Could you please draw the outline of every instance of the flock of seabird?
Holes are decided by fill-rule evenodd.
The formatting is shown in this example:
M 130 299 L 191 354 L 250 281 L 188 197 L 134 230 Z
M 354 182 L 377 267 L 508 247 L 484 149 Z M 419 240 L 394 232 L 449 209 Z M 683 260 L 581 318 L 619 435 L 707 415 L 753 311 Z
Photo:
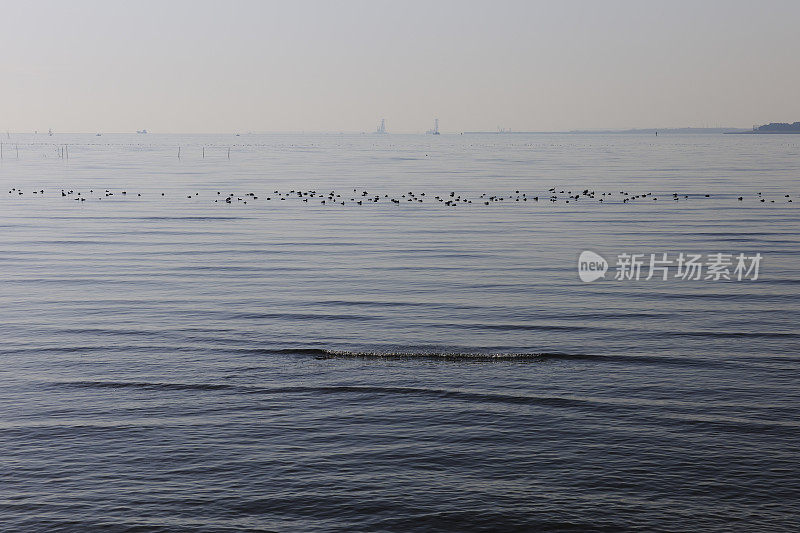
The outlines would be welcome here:
M 517 190 L 502 194 L 493 194 L 485 193 L 471 197 L 451 191 L 445 194 L 432 196 L 422 192 L 417 193 L 410 191 L 398 195 L 378 194 L 356 189 L 344 194 L 334 191 L 322 192 L 315 190 L 291 190 L 287 192 L 276 190 L 267 194 L 250 192 L 239 195 L 234 193 L 211 192 L 215 203 L 240 204 L 262 200 L 266 202 L 276 201 L 299 200 L 305 203 L 314 202 L 323 205 L 363 205 L 369 203 L 390 203 L 398 205 L 409 202 L 416 203 L 432 203 L 450 207 L 462 205 L 477 204 L 490 205 L 494 203 L 519 202 L 531 202 L 572 203 L 588 201 L 626 203 L 647 200 L 658 201 L 659 197 L 651 192 L 636 194 L 627 191 L 611 192 L 598 192 L 588 189 L 577 192 L 569 190 L 558 190 L 554 186 L 544 194 L 534 196 Z M 91 199 L 101 200 L 115 196 L 130 196 L 143 197 L 142 193 L 129 194 L 125 190 L 114 192 L 108 189 L 90 189 L 82 192 L 71 189 L 61 189 L 59 193 L 61 197 L 81 202 Z M 672 193 L 661 197 L 676 202 L 698 198 L 711 198 L 712 194 L 686 194 Z M 747 199 L 762 203 L 776 203 L 776 199 L 769 199 L 758 191 L 754 196 L 749 194 Z M 200 192 L 178 195 L 187 199 L 196 199 L 200 197 Z M 24 190 L 14 187 L 7 192 L 12 195 L 24 195 Z M 778 201 L 789 203 L 794 202 L 789 194 L 784 194 Z M 45 189 L 29 191 L 34 195 L 45 196 Z M 151 193 L 161 197 L 167 197 L 167 192 Z M 745 201 L 745 196 L 737 196 L 736 201 L 741 202 Z M 726 194 L 723 198 L 733 198 Z

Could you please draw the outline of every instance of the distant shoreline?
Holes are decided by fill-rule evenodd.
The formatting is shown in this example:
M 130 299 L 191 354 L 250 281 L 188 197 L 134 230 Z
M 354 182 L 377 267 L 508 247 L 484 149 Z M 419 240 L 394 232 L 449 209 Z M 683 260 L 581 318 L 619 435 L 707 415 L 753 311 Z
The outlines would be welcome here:
M 739 132 L 729 132 L 732 133 L 761 134 L 800 134 L 800 122 L 788 123 L 775 123 L 771 123 L 756 127 L 754 126 L 751 131 Z
M 610 130 L 582 130 L 560 131 L 466 131 L 462 134 L 483 134 L 504 135 L 509 134 L 513 135 L 530 134 L 640 134 L 655 135 L 656 133 L 663 134 L 711 134 L 734 133 L 751 133 L 750 129 L 734 128 L 650 128 L 646 129 Z
M 724 134 L 732 134 L 755 135 L 795 135 L 800 134 L 800 131 L 731 131 L 727 132 L 724 132 Z

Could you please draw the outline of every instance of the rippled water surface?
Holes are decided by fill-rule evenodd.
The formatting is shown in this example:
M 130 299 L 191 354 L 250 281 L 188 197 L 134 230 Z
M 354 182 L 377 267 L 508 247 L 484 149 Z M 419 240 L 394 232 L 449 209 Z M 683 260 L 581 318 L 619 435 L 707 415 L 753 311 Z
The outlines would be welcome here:
M 456 135 L 28 136 L 5 137 L 0 172 L 0 426 L 0 522 L 14 531 L 325 531 L 502 530 L 571 531 L 792 531 L 797 525 L 800 371 L 800 148 L 794 136 Z M 581 283 L 575 264 L 583 249 L 614 259 L 620 253 L 760 253 L 764 258 L 756 281 L 614 280 L 613 268 L 601 282 Z

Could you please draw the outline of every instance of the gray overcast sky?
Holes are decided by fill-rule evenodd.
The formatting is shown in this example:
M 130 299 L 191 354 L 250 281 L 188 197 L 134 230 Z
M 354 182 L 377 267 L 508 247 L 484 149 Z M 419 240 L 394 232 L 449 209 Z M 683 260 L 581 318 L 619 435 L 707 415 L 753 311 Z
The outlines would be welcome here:
M 759 122 L 800 120 L 800 0 L 663 1 L 367 1 L 86 1 L 0 1 L 0 66 L 0 130 L 129 131 L 142 128 L 162 132 L 307 131 L 372 131 L 383 116 L 393 132 L 425 131 L 438 116 L 444 131 L 508 128 L 520 130 L 734 125 L 748 127 Z

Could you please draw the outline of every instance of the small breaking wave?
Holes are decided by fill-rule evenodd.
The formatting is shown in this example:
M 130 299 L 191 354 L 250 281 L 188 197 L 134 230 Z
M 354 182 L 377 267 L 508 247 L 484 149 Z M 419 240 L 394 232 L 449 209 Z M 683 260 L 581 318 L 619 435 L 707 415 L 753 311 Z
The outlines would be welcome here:
M 586 353 L 546 352 L 493 352 L 449 351 L 398 349 L 388 350 L 341 350 L 318 348 L 263 348 L 236 350 L 237 352 L 258 355 L 286 355 L 309 356 L 322 360 L 331 359 L 397 360 L 420 361 L 487 362 L 584 362 L 618 364 L 674 365 L 679 366 L 705 367 L 730 366 L 742 363 L 732 360 L 715 360 L 706 358 L 632 354 L 610 354 L 602 355 Z
M 504 360 L 523 361 L 558 360 L 593 359 L 601 358 L 599 356 L 580 354 L 574 355 L 563 353 L 480 353 L 458 352 L 415 352 L 393 351 L 389 352 L 373 351 L 356 351 L 318 350 L 322 352 L 318 356 L 322 358 L 355 358 L 378 359 L 424 359 L 447 360 L 486 361 Z
M 405 350 L 368 350 L 360 351 L 340 350 L 316 348 L 280 348 L 278 349 L 250 349 L 242 351 L 255 354 L 298 355 L 312 356 L 319 359 L 340 358 L 389 359 L 418 359 L 486 361 L 501 360 L 567 360 L 590 359 L 601 359 L 601 356 L 586 354 L 578 354 L 535 352 L 484 352 Z

